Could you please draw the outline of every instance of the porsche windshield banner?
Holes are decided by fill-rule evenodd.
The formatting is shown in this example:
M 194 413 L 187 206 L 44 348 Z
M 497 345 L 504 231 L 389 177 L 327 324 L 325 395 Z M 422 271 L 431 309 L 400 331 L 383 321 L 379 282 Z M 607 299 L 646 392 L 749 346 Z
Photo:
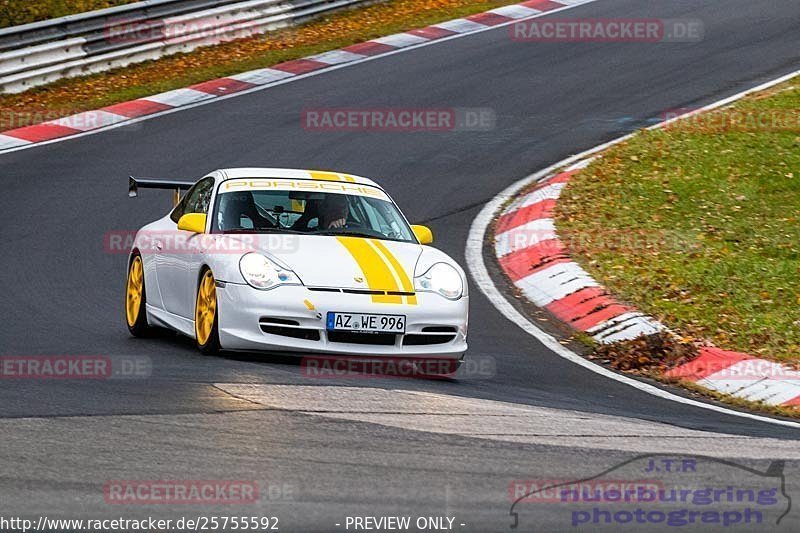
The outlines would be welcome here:
M 248 190 L 265 190 L 288 191 L 319 192 L 339 194 L 345 194 L 377 198 L 382 200 L 389 201 L 388 195 L 377 187 L 350 182 L 321 180 L 269 178 L 247 179 L 230 179 L 220 185 L 220 193 Z

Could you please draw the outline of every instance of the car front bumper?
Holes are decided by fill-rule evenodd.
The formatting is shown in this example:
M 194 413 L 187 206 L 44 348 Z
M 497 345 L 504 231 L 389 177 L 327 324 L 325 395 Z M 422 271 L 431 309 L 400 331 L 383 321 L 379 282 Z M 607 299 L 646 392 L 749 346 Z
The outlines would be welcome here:
M 217 290 L 220 343 L 223 349 L 308 354 L 404 356 L 418 358 L 459 359 L 467 349 L 468 296 L 452 301 L 433 293 L 417 292 L 417 305 L 374 303 L 370 295 L 335 292 L 319 292 L 303 286 L 282 286 L 266 291 L 239 284 L 219 283 Z M 406 333 L 402 335 L 378 334 L 337 334 L 326 331 L 326 319 L 328 311 L 337 312 L 406 315 Z

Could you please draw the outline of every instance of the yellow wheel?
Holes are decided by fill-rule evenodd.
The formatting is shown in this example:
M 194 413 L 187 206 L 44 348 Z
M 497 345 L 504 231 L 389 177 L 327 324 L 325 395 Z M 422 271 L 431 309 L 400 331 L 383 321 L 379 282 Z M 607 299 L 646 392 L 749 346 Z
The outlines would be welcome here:
M 148 331 L 148 327 L 145 308 L 146 297 L 145 296 L 144 271 L 142 259 L 140 255 L 136 253 L 131 260 L 128 272 L 126 288 L 125 307 L 126 321 L 128 328 L 132 335 L 137 336 L 142 336 Z
M 195 330 L 197 345 L 201 352 L 208 354 L 216 353 L 220 349 L 217 326 L 217 310 L 216 283 L 213 275 L 210 270 L 205 270 L 201 277 L 197 293 L 195 315 Z

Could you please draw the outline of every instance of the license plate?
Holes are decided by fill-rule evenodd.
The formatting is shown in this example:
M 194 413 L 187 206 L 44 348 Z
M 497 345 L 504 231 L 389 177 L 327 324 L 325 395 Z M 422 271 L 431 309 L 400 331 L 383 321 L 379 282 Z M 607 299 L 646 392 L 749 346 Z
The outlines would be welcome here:
M 375 333 L 388 333 L 401 334 L 405 333 L 405 327 L 406 319 L 405 315 L 362 314 L 356 313 L 328 312 L 327 317 L 327 330 L 338 331 L 349 331 Z

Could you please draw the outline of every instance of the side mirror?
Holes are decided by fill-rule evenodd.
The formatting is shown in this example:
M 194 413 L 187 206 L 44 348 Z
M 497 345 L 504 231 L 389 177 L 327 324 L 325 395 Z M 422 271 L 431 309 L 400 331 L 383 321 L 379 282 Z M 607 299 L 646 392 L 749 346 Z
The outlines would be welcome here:
M 433 234 L 431 230 L 427 227 L 423 225 L 412 225 L 411 228 L 416 237 L 421 244 L 431 244 L 433 241 Z
M 189 214 L 182 215 L 178 222 L 178 229 L 195 233 L 205 233 L 206 223 L 206 215 L 201 213 L 189 213 Z

